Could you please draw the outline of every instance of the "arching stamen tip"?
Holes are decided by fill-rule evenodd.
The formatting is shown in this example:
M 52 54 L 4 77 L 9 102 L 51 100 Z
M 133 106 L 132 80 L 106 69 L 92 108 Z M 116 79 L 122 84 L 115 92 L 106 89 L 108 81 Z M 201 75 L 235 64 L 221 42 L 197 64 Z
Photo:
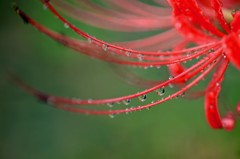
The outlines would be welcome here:
M 18 3 L 13 2 L 11 5 L 14 10 L 18 15 L 20 11 L 20 9 L 17 4 Z
M 223 117 L 222 122 L 223 128 L 227 131 L 231 131 L 235 128 L 236 120 L 234 114 L 231 112 L 227 112 L 225 116 Z
M 29 19 L 20 9 L 17 5 L 16 3 L 12 3 L 12 6 L 15 11 L 21 18 L 25 24 L 28 24 L 29 23 Z

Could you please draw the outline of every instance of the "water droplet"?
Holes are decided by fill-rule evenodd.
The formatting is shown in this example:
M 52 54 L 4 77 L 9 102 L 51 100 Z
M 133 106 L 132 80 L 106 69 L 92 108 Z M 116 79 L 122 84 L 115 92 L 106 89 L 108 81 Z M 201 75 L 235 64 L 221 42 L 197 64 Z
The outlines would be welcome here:
M 43 4 L 43 9 L 46 10 L 48 9 L 48 6 L 45 4 Z
M 147 95 L 141 95 L 143 96 L 139 96 L 138 99 L 142 102 L 146 101 L 147 97 Z
M 165 88 L 163 87 L 161 88 L 157 90 L 156 90 L 158 95 L 160 96 L 164 95 L 165 91 Z
M 113 108 L 114 103 L 107 103 L 107 106 L 111 108 L 112 106 Z
M 147 107 L 146 110 L 150 110 L 150 107 Z
M 144 55 L 141 54 L 137 55 L 139 61 L 143 61 L 143 56 Z
M 210 105 L 209 108 L 212 109 L 215 107 L 212 105 Z
M 107 44 L 103 44 L 102 47 L 104 51 L 108 51 L 108 45 Z
M 50 96 L 49 98 L 48 96 L 47 100 L 46 98 L 47 104 L 52 105 L 54 105 L 55 101 L 55 98 Z
M 212 47 L 211 49 L 208 50 L 208 53 L 211 53 L 215 51 Z
M 190 11 L 190 9 L 186 8 L 185 11 L 187 13 L 191 12 Z
M 224 53 L 223 56 L 224 60 L 226 57 L 226 55 Z
M 182 27 L 182 23 L 178 22 L 176 24 L 175 22 L 175 26 L 178 30 L 179 29 Z
M 110 119 L 111 118 L 114 118 L 116 116 L 113 114 L 109 114 Z
M 126 51 L 126 56 L 130 57 L 129 56 L 132 54 L 128 51 Z
M 92 99 L 88 99 L 87 103 L 88 101 L 88 103 L 92 103 L 93 100 Z
M 170 80 L 174 78 L 173 76 L 170 76 L 169 79 Z
M 175 87 L 174 86 L 174 85 L 170 83 L 167 85 L 171 88 Z
M 173 88 L 175 86 L 171 83 L 168 84 L 170 88 Z M 170 75 L 169 80 L 171 80 L 175 77 L 171 76 Z
M 137 109 L 140 111 L 142 111 L 142 107 L 141 106 L 137 106 Z
M 87 38 L 88 43 L 91 44 L 92 43 L 92 39 L 90 38 L 91 37 Z
M 232 16 L 235 17 L 236 13 L 240 11 L 239 9 L 233 9 L 231 12 Z
M 185 92 L 184 92 L 179 95 L 182 97 L 184 97 L 185 96 Z
M 124 109 L 126 110 L 126 113 L 124 114 L 128 115 L 130 113 L 128 111 L 130 110 L 128 108 Z
M 126 99 L 128 100 L 124 100 L 123 102 L 125 105 L 129 105 L 131 101 L 130 99 Z
M 66 23 L 64 23 L 64 26 L 67 30 L 69 27 L 70 26 Z
M 131 105 L 130 110 L 132 110 L 133 112 L 134 108 L 133 105 L 132 107 Z

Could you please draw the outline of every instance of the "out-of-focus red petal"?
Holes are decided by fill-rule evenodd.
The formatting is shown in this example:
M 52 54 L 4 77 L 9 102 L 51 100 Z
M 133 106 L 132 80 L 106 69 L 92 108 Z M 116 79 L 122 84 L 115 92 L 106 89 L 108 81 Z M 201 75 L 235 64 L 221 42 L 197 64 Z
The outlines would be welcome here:
M 217 27 L 214 26 L 210 20 L 205 16 L 204 16 L 203 12 L 199 7 L 196 1 L 194 0 L 170 0 L 170 2 L 173 8 L 174 8 L 174 12 L 175 16 L 182 14 L 184 14 L 192 23 L 192 25 L 198 25 L 200 30 L 204 31 L 203 28 L 204 30 L 209 32 L 216 36 L 221 37 L 225 36 L 223 35 L 225 34 L 220 31 L 219 31 Z
M 218 20 L 220 24 L 225 31 L 229 33 L 230 32 L 230 28 L 225 19 L 222 11 L 222 5 L 220 1 L 221 0 L 212 0 L 212 6 L 215 12 L 216 17 Z
M 231 33 L 231 34 L 225 37 L 224 40 L 224 44 L 223 48 L 224 47 L 226 51 L 225 51 L 227 56 L 236 68 L 240 70 L 240 39 L 239 39 L 237 34 L 235 33 Z
M 215 38 L 210 36 L 198 29 L 189 22 L 184 15 L 178 15 L 180 16 L 176 16 L 174 20 L 175 22 L 175 26 L 178 31 L 186 38 L 189 40 L 199 44 L 208 42 L 213 41 L 215 41 Z
M 231 28 L 232 32 L 236 32 L 240 31 L 240 11 L 239 11 L 235 13 L 234 14 L 234 18 L 232 22 L 231 23 Z

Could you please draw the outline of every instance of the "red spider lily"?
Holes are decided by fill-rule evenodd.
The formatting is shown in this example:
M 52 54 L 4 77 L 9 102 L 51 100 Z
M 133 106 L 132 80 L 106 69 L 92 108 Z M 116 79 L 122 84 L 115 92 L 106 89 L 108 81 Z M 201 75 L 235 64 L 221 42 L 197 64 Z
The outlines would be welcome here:
M 117 98 L 89 100 L 73 99 L 46 94 L 35 89 L 29 86 L 16 77 L 12 78 L 19 86 L 39 99 L 59 109 L 78 113 L 102 115 L 112 115 L 131 112 L 150 108 L 174 98 L 183 95 L 210 73 L 214 72 L 207 88 L 202 91 L 193 94 L 192 96 L 205 96 L 205 111 L 207 120 L 210 126 L 215 129 L 219 129 L 223 128 L 228 131 L 234 128 L 236 120 L 240 114 L 240 104 L 238 104 L 235 111 L 227 112 L 224 117 L 221 117 L 218 106 L 218 98 L 225 72 L 230 62 L 238 69 L 240 69 L 240 42 L 239 38 L 240 28 L 240 12 L 236 10 L 231 13 L 230 8 L 239 4 L 239 1 L 232 0 L 228 1 L 212 0 L 208 1 L 202 0 L 169 0 L 169 3 L 162 0 L 155 0 L 159 5 L 159 7 L 151 6 L 136 0 L 123 0 L 119 1 L 115 0 L 104 0 L 105 4 L 110 7 L 105 8 L 87 0 L 75 1 L 71 3 L 61 0 L 52 1 L 46 0 L 41 0 L 45 8 L 47 8 L 67 27 L 71 29 L 86 40 L 75 39 L 61 34 L 49 29 L 35 21 L 16 6 L 14 6 L 16 11 L 24 21 L 60 43 L 74 50 L 94 58 L 121 65 L 126 65 L 136 67 L 159 67 L 164 65 L 168 67 L 171 77 L 164 81 L 143 81 L 136 79 L 132 82 L 151 87 L 141 92 Z M 157 35 L 144 39 L 126 42 L 111 44 L 93 37 L 72 24 L 59 13 L 52 4 L 53 3 L 60 10 L 71 17 L 91 25 L 102 28 L 115 31 L 131 32 L 138 31 L 165 30 Z M 100 109 L 93 105 L 110 105 L 114 103 L 123 103 L 127 106 L 133 98 L 137 98 L 142 101 L 146 100 L 148 94 L 155 91 L 160 96 L 164 94 L 165 89 L 163 88 L 174 85 L 179 89 L 176 92 L 171 94 L 167 97 L 145 104 L 135 107 L 131 107 L 124 109 Z M 197 59 L 196 63 L 189 67 L 184 66 L 184 63 L 193 59 Z M 83 5 L 86 7 L 75 7 L 78 5 Z M 163 51 L 154 51 L 159 49 Z

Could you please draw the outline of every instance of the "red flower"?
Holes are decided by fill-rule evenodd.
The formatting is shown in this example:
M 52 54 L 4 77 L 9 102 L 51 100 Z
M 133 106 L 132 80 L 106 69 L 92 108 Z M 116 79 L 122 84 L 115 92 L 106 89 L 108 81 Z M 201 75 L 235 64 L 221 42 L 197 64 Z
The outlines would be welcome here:
M 86 23 L 102 28 L 117 31 L 132 32 L 137 31 L 164 30 L 164 32 L 151 37 L 139 40 L 121 43 L 111 44 L 98 39 L 86 33 L 69 22 L 52 6 L 49 0 L 41 0 L 45 7 L 49 9 L 56 17 L 64 23 L 64 26 L 70 28 L 86 40 L 81 40 L 68 37 L 47 28 L 38 23 L 27 15 L 17 7 L 14 7 L 16 11 L 26 23 L 30 24 L 45 34 L 66 46 L 83 54 L 108 62 L 136 67 L 159 67 L 163 65 L 167 66 L 170 74 L 170 78 L 162 82 L 150 81 L 143 81 L 139 78 L 135 78 L 134 82 L 142 85 L 151 87 L 141 92 L 117 98 L 90 100 L 71 99 L 52 95 L 48 95 L 29 86 L 19 79 L 15 77 L 13 79 L 19 86 L 39 99 L 61 109 L 68 111 L 87 114 L 108 115 L 131 112 L 149 108 L 179 96 L 183 96 L 192 87 L 213 71 L 212 79 L 205 90 L 197 92 L 191 92 L 189 96 L 205 96 L 205 109 L 207 120 L 210 126 L 215 129 L 219 129 L 224 128 L 228 131 L 234 128 L 236 120 L 240 113 L 240 104 L 238 104 L 235 111 L 227 112 L 225 116 L 221 118 L 218 107 L 218 97 L 225 72 L 230 62 L 238 69 L 240 69 L 240 11 L 235 11 L 231 15 L 230 8 L 239 4 L 239 1 L 224 1 L 224 6 L 220 0 L 213 0 L 209 1 L 201 0 L 169 0 L 169 4 L 162 0 L 156 0 L 162 7 L 151 6 L 136 0 L 129 1 L 127 0 L 106 0 L 107 4 L 114 9 L 103 8 L 89 1 L 84 0 L 80 3 L 90 9 L 79 8 L 72 4 L 60 0 L 53 2 L 59 9 L 71 17 Z M 176 92 L 162 99 L 138 106 L 124 109 L 98 109 L 93 105 L 111 105 L 114 103 L 123 103 L 127 106 L 133 98 L 137 98 L 141 101 L 145 101 L 148 93 L 155 92 L 161 97 L 165 92 L 165 87 L 174 85 L 179 89 Z M 193 59 L 197 59 L 196 63 L 190 67 L 184 66 L 184 63 Z M 85 108 L 80 105 L 91 105 L 92 107 Z M 154 51 L 159 49 L 163 51 Z M 91 12 L 88 10 L 95 10 Z

